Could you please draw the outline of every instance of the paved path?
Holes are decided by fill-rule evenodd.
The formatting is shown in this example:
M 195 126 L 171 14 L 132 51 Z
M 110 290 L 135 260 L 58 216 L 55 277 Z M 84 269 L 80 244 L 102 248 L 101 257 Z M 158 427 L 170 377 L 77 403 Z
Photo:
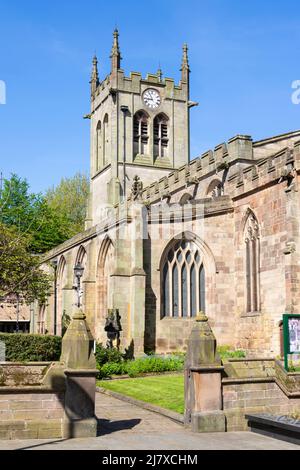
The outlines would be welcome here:
M 64 440 L 40 440 L 0 441 L 0 449 L 67 449 L 76 450 L 80 449 L 107 450 L 135 450 L 139 449 L 158 450 L 162 449 L 171 450 L 200 450 L 259 449 L 265 450 L 280 449 L 290 449 L 299 450 L 299 446 L 249 432 L 195 434 L 184 429 L 182 425 L 176 423 L 163 416 L 97 392 L 96 409 L 97 415 L 100 419 L 99 426 L 99 436 L 95 438 L 88 438 Z

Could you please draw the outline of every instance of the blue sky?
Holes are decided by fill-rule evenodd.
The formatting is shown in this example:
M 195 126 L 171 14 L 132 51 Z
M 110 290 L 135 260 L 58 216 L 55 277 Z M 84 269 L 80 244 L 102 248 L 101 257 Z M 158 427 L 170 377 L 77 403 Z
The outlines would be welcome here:
M 111 2 L 99 0 L 63 0 L 33 1 L 0 0 L 0 80 L 5 81 L 7 89 L 7 104 L 0 106 L 0 168 L 6 177 L 12 172 L 27 178 L 33 191 L 43 191 L 50 186 L 57 184 L 62 176 L 72 176 L 76 171 L 89 172 L 89 121 L 81 119 L 89 110 L 89 82 L 92 55 L 97 52 L 101 79 L 109 72 L 109 56 L 112 40 L 112 31 L 117 24 L 120 32 L 120 45 L 123 58 L 122 66 L 127 75 L 131 71 L 156 72 L 159 61 L 165 75 L 179 80 L 182 42 L 188 41 L 191 71 L 191 99 L 199 102 L 199 107 L 191 109 L 191 152 L 194 157 L 239 133 L 252 135 L 255 140 L 300 128 L 300 107 L 291 102 L 291 83 L 300 78 L 300 28 L 299 3 L 291 0 L 269 0 L 245 2 L 238 0 L 138 0 L 115 0 Z

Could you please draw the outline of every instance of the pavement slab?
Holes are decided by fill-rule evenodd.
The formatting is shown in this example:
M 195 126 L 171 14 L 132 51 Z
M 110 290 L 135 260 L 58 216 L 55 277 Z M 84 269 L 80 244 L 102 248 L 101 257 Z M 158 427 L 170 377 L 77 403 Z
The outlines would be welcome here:
M 186 429 L 180 424 L 175 422 L 164 416 L 98 392 L 96 396 L 96 411 L 99 421 L 99 429 L 98 436 L 93 438 L 80 438 L 64 440 L 48 440 L 42 439 L 36 440 L 0 440 L 0 450 L 26 449 L 39 450 L 157 450 L 292 450 L 299 450 L 300 447 L 294 444 L 249 432 L 210 433 L 196 434 Z

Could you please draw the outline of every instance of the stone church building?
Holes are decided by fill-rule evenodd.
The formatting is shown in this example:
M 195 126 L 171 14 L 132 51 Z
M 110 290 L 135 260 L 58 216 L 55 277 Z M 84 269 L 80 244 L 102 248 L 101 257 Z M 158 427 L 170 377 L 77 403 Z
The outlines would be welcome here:
M 115 29 L 111 54 L 111 72 L 101 81 L 98 76 L 97 57 L 93 59 L 91 81 L 91 108 L 89 116 L 91 128 L 90 197 L 85 230 L 48 253 L 44 261 L 56 261 L 56 296 L 51 297 L 47 306 L 36 310 L 33 331 L 61 334 L 63 319 L 71 316 L 76 300 L 74 268 L 79 262 L 84 269 L 82 279 L 82 305 L 94 337 L 105 345 L 107 337 L 104 330 L 108 309 L 118 309 L 121 323 L 121 350 L 133 345 L 135 354 L 151 351 L 161 353 L 184 349 L 194 318 L 200 310 L 205 311 L 219 343 L 245 349 L 251 354 L 280 355 L 280 323 L 283 313 L 300 312 L 300 202 L 298 189 L 300 168 L 300 130 L 254 142 L 249 135 L 237 135 L 195 159 L 190 160 L 189 141 L 190 108 L 198 104 L 190 100 L 188 50 L 184 44 L 181 66 L 181 79 L 177 85 L 172 78 L 163 78 L 160 70 L 143 78 L 140 73 L 132 72 L 128 78 L 122 69 L 117 30 Z

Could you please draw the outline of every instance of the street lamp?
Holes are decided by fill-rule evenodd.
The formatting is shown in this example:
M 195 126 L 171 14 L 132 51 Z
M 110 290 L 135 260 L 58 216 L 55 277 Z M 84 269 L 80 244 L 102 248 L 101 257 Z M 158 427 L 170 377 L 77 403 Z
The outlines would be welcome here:
M 58 334 L 57 333 L 57 270 L 58 262 L 57 258 L 55 258 L 49 262 L 54 271 L 54 335 Z
M 123 114 L 123 199 L 125 203 L 126 197 L 126 149 L 126 116 L 129 111 L 129 110 L 128 106 L 122 104 L 120 108 Z
M 76 289 L 77 293 L 77 307 L 80 308 L 81 304 L 81 278 L 83 274 L 84 268 L 80 262 L 79 262 L 75 265 L 74 269 L 74 273 L 77 281 Z

